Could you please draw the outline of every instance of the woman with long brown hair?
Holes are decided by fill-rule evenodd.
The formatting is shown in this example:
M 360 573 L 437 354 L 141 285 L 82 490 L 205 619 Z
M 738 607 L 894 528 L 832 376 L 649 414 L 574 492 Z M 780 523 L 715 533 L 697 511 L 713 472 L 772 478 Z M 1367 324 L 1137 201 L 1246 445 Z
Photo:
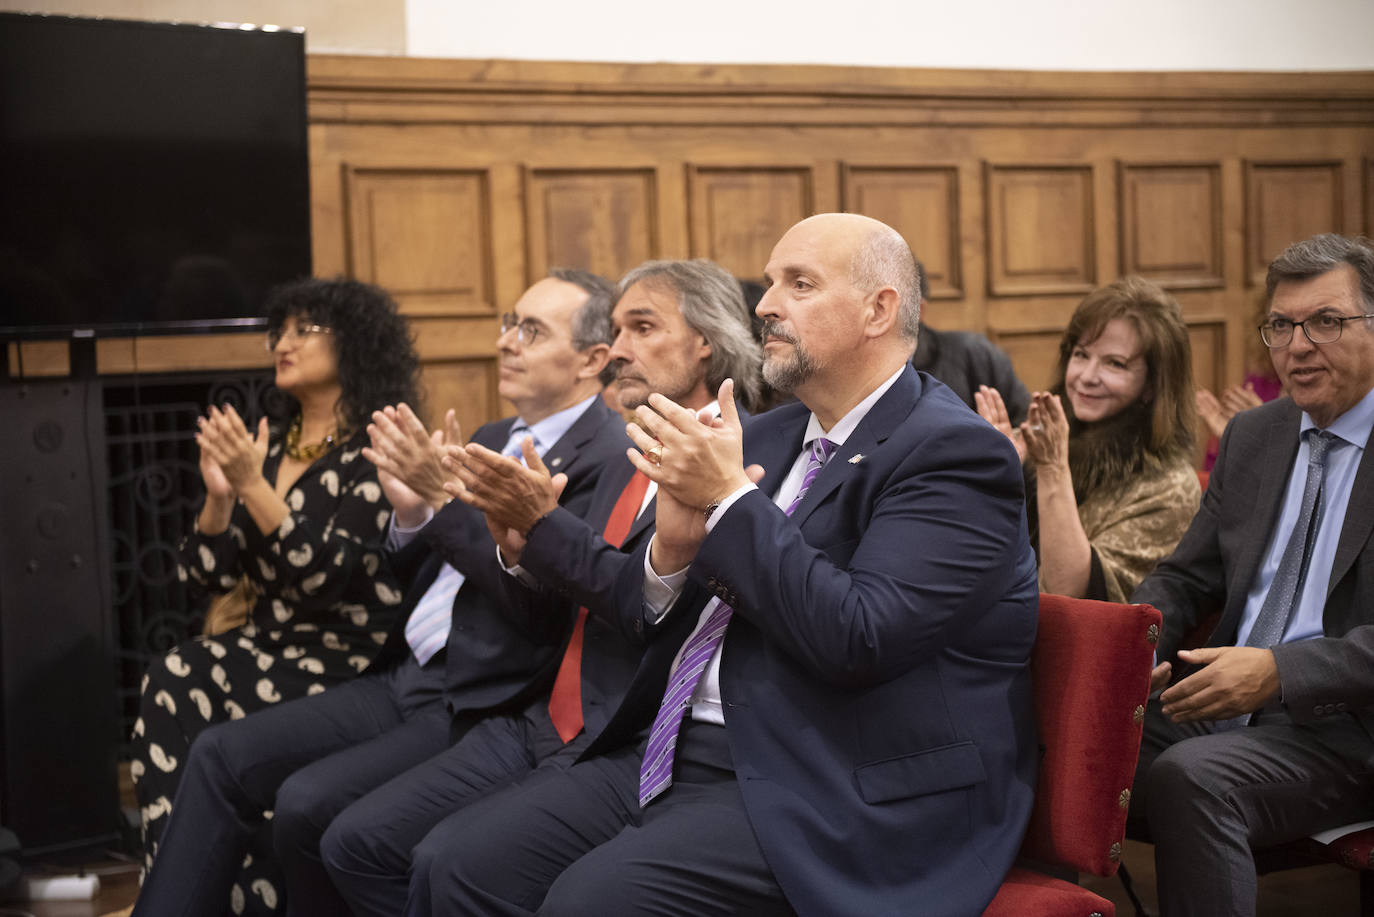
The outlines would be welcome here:
M 1013 430 L 998 392 L 985 387 L 975 396 L 980 414 L 1012 439 L 1026 467 L 1028 510 L 1032 539 L 1037 545 L 1042 592 L 1125 602 L 1140 580 L 1176 545 L 1198 508 L 1201 490 L 1191 461 L 1195 421 L 1189 337 L 1178 302 L 1161 288 L 1138 277 L 1126 277 L 1090 293 L 1076 309 L 1061 340 L 1056 379 L 1049 392 L 1034 392 L 1026 422 Z

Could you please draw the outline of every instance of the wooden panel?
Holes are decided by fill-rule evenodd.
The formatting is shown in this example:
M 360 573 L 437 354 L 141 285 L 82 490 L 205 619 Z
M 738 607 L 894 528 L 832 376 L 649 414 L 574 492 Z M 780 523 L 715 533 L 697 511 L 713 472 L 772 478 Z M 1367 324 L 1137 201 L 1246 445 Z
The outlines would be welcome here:
M 408 313 L 430 315 L 490 314 L 495 311 L 491 291 L 491 253 L 486 172 L 479 171 L 348 168 L 344 171 L 348 202 L 350 267 L 353 276 L 386 287 Z
M 1363 178 L 1364 202 L 1364 211 L 1363 215 L 1364 221 L 1362 231 L 1365 236 L 1374 236 L 1374 158 L 1366 158 L 1364 161 Z
M 635 266 L 658 255 L 655 173 L 652 169 L 622 170 L 527 170 L 525 193 L 528 242 L 527 279 L 530 284 L 546 275 L 551 267 L 570 267 L 591 270 L 614 282 Z
M 1017 375 L 1031 391 L 1044 391 L 1053 383 L 1058 359 L 1058 347 L 1063 332 L 1041 332 L 1034 333 L 998 335 L 996 342 L 1010 357 Z
M 742 279 L 760 279 L 773 247 L 787 229 L 813 212 L 813 181 L 810 168 L 771 168 L 767 169 L 691 167 L 689 171 L 689 213 L 691 256 L 711 259 Z
M 989 290 L 993 295 L 1080 294 L 1092 289 L 1096 281 L 1096 254 L 1091 167 L 1078 165 L 987 165 L 987 235 L 989 242 Z
M 903 235 L 925 268 L 932 299 L 957 298 L 963 295 L 963 279 L 959 225 L 959 192 L 957 167 L 875 167 L 850 165 L 843 170 L 843 206 L 846 211 L 864 214 L 887 223 Z
M 1226 327 L 1223 322 L 1210 323 L 1189 323 L 1189 332 L 1194 386 L 1200 388 L 1207 388 L 1219 394 L 1228 384 L 1228 377 L 1225 371 Z
M 1269 262 L 1291 244 L 1319 233 L 1343 231 L 1341 165 L 1340 161 L 1323 161 L 1270 163 L 1250 161 L 1246 163 L 1247 277 L 1250 284 L 1262 287 Z
M 425 423 L 431 429 L 436 429 L 442 422 L 445 412 L 451 408 L 455 410 L 465 441 L 478 427 L 501 414 L 500 400 L 497 391 L 497 370 L 494 358 L 482 359 L 442 361 L 427 363 L 424 375 L 425 399 Z
M 1121 274 L 1139 274 L 1167 288 L 1213 288 L 1224 286 L 1221 175 L 1219 164 L 1144 164 L 1120 163 Z

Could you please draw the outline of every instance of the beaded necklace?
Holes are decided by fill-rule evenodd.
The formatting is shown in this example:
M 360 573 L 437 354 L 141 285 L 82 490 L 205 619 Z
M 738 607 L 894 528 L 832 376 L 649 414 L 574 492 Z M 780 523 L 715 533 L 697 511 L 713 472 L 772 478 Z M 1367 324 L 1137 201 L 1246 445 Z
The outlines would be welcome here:
M 300 440 L 302 429 L 302 416 L 298 412 L 287 431 L 284 447 L 285 454 L 294 460 L 312 462 L 317 458 L 334 448 L 344 437 L 338 434 L 337 428 L 329 433 L 321 441 L 311 444 L 301 445 Z

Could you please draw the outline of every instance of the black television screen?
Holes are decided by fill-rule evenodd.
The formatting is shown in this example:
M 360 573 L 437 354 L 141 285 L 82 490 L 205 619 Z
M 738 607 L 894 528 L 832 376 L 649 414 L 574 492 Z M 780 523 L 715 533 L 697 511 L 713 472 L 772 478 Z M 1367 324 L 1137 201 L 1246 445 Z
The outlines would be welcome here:
M 28 337 L 90 329 L 98 333 L 143 333 L 234 327 L 260 315 L 269 286 L 310 274 L 309 202 L 304 43 L 302 32 L 254 26 L 207 26 L 0 13 L 0 335 Z

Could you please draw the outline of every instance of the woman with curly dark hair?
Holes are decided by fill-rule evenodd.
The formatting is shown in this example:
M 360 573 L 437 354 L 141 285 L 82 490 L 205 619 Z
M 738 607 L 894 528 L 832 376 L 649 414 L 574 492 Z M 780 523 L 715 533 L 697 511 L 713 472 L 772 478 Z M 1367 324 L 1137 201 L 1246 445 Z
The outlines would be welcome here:
M 180 573 L 216 593 L 238 596 L 244 620 L 236 626 L 209 622 L 206 634 L 179 645 L 151 665 L 144 680 L 139 720 L 134 724 L 132 772 L 142 813 L 146 860 L 150 864 L 174 800 L 182 766 L 194 737 L 212 723 L 242 717 L 266 706 L 323 691 L 365 669 L 384 641 L 402 596 L 381 552 L 390 513 L 373 465 L 361 456 L 371 412 L 399 402 L 416 404 L 418 363 L 407 324 L 386 292 L 357 281 L 309 279 L 276 288 L 269 297 L 267 344 L 275 359 L 275 382 L 288 409 L 277 425 L 264 418 L 251 433 L 232 406 L 212 407 L 199 422 L 200 467 L 206 490 L 205 504 L 183 545 Z M 234 913 L 273 911 L 279 896 L 261 855 L 255 868 L 247 868 L 228 903 Z

